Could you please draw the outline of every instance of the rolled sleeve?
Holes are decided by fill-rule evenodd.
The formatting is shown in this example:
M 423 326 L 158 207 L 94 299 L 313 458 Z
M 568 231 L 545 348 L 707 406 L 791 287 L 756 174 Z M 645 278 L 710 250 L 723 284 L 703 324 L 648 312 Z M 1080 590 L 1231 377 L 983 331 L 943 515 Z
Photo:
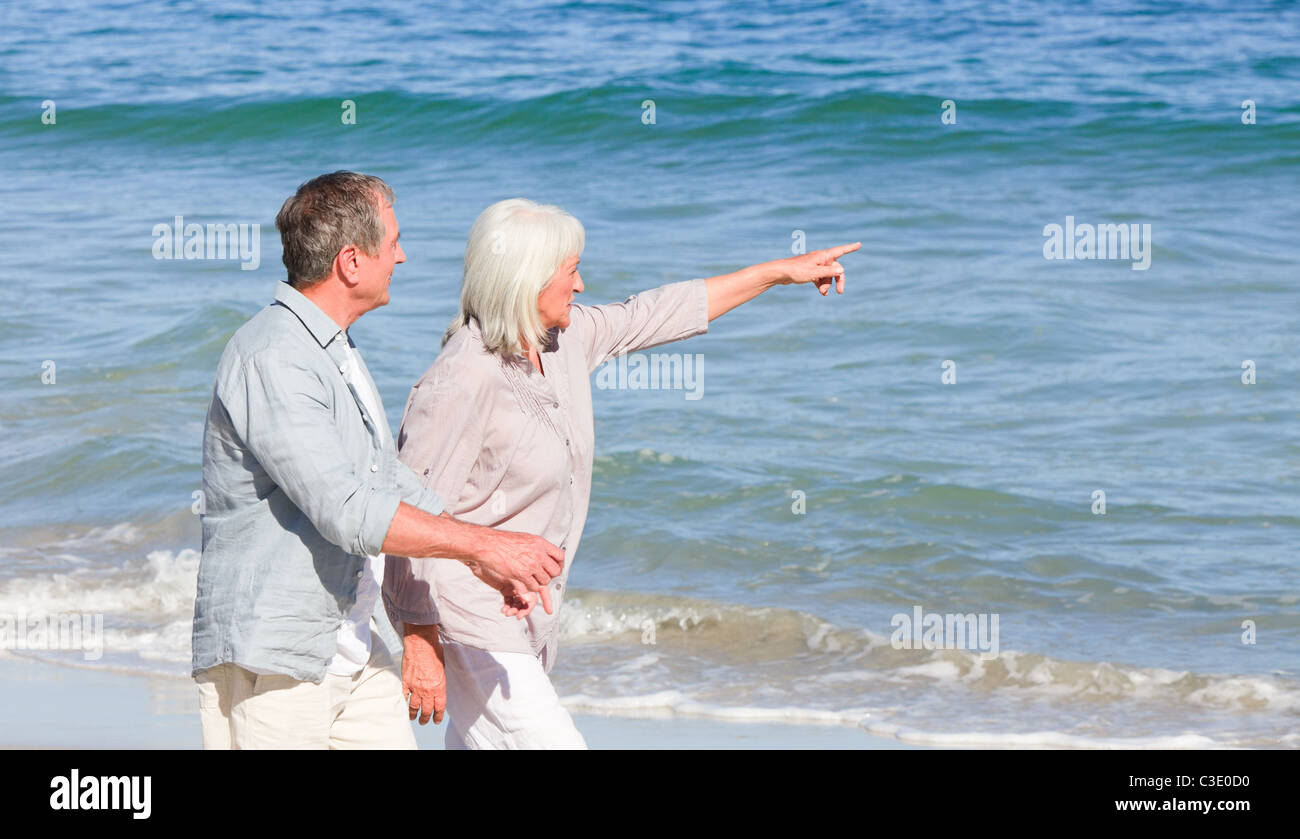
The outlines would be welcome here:
M 586 352 L 589 372 L 616 356 L 691 337 L 708 331 L 708 297 L 706 281 L 701 278 L 654 288 L 629 297 L 624 302 L 594 306 L 573 306 L 572 310 L 583 323 L 579 333 Z
M 383 589 L 383 601 L 390 619 L 395 625 L 399 622 L 415 625 L 433 625 L 441 623 L 432 584 L 428 578 L 414 575 L 411 571 L 412 559 L 405 557 L 387 556 Z M 425 560 L 414 560 L 421 563 Z
M 438 516 L 444 511 L 446 506 L 439 495 L 431 488 L 425 486 L 418 476 L 404 463 L 398 460 L 395 464 L 397 475 L 397 482 L 402 501 L 432 515 Z
M 268 348 L 242 361 L 219 392 L 231 421 L 232 428 L 278 488 L 306 516 L 325 539 L 355 555 L 379 554 L 403 494 L 396 486 L 385 486 L 378 471 L 358 474 L 354 454 L 347 451 L 335 420 L 329 390 L 316 374 L 299 361 Z

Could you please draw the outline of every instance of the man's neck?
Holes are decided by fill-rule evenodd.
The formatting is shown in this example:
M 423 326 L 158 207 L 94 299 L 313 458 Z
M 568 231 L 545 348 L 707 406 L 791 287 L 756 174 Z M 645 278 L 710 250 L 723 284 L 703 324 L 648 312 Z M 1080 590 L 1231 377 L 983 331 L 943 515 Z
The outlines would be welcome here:
M 326 280 L 313 286 L 298 290 L 310 300 L 337 324 L 345 332 L 363 313 L 356 310 L 354 301 L 345 296 L 340 294 L 330 281 Z

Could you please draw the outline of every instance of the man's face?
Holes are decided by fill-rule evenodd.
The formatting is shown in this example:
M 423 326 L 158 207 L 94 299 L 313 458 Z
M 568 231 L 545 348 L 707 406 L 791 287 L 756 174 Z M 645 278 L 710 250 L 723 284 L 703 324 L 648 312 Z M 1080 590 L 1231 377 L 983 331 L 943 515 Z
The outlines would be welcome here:
M 385 305 L 390 301 L 388 291 L 395 265 L 405 261 L 405 255 L 399 242 L 400 231 L 392 206 L 386 206 L 381 213 L 384 226 L 384 235 L 376 256 L 371 256 L 358 249 L 357 254 L 358 270 L 356 292 L 361 299 L 369 303 L 367 311 Z
M 583 291 L 584 287 L 578 269 L 579 257 L 575 255 L 565 260 L 552 276 L 548 284 L 539 295 L 538 302 L 539 313 L 544 328 L 549 329 L 554 327 L 567 328 L 570 324 L 570 308 L 575 295 Z

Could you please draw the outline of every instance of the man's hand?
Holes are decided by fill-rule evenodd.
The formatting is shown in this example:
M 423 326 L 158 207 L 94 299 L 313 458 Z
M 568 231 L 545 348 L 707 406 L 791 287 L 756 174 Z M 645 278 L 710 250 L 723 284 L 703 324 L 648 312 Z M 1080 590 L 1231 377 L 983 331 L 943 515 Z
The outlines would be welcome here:
M 472 572 L 482 580 L 501 592 L 505 601 L 502 613 L 523 619 L 531 610 L 539 597 L 547 614 L 553 614 L 548 583 L 563 571 L 564 552 L 541 537 L 512 531 L 489 530 L 487 538 L 480 543 L 476 560 L 466 563 Z M 530 592 L 538 593 L 530 597 Z
M 421 726 L 427 724 L 431 717 L 436 725 L 443 720 L 447 700 L 443 649 L 436 625 L 416 625 L 405 623 L 403 627 L 403 646 L 402 673 L 403 695 L 408 701 L 410 720 L 415 721 L 418 715 Z
M 565 558 L 564 551 L 540 537 L 525 533 L 497 530 L 460 521 L 445 512 L 436 516 L 402 502 L 393 518 L 382 547 L 385 555 L 405 557 L 439 557 L 461 561 L 479 578 L 501 592 L 505 603 L 503 613 L 524 617 L 533 608 L 527 593 L 536 591 L 547 613 L 553 613 L 547 584 L 562 572 Z

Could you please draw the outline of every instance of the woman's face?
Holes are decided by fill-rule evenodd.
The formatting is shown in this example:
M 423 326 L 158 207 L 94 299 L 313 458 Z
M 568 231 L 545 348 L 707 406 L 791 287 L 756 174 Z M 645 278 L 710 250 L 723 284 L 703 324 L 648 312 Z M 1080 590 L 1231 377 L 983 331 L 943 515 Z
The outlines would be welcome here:
M 566 328 L 570 325 L 570 307 L 576 294 L 582 292 L 584 288 L 578 269 L 579 258 L 576 254 L 564 261 L 552 276 L 538 298 L 539 313 L 544 327 L 548 330 L 555 327 Z

